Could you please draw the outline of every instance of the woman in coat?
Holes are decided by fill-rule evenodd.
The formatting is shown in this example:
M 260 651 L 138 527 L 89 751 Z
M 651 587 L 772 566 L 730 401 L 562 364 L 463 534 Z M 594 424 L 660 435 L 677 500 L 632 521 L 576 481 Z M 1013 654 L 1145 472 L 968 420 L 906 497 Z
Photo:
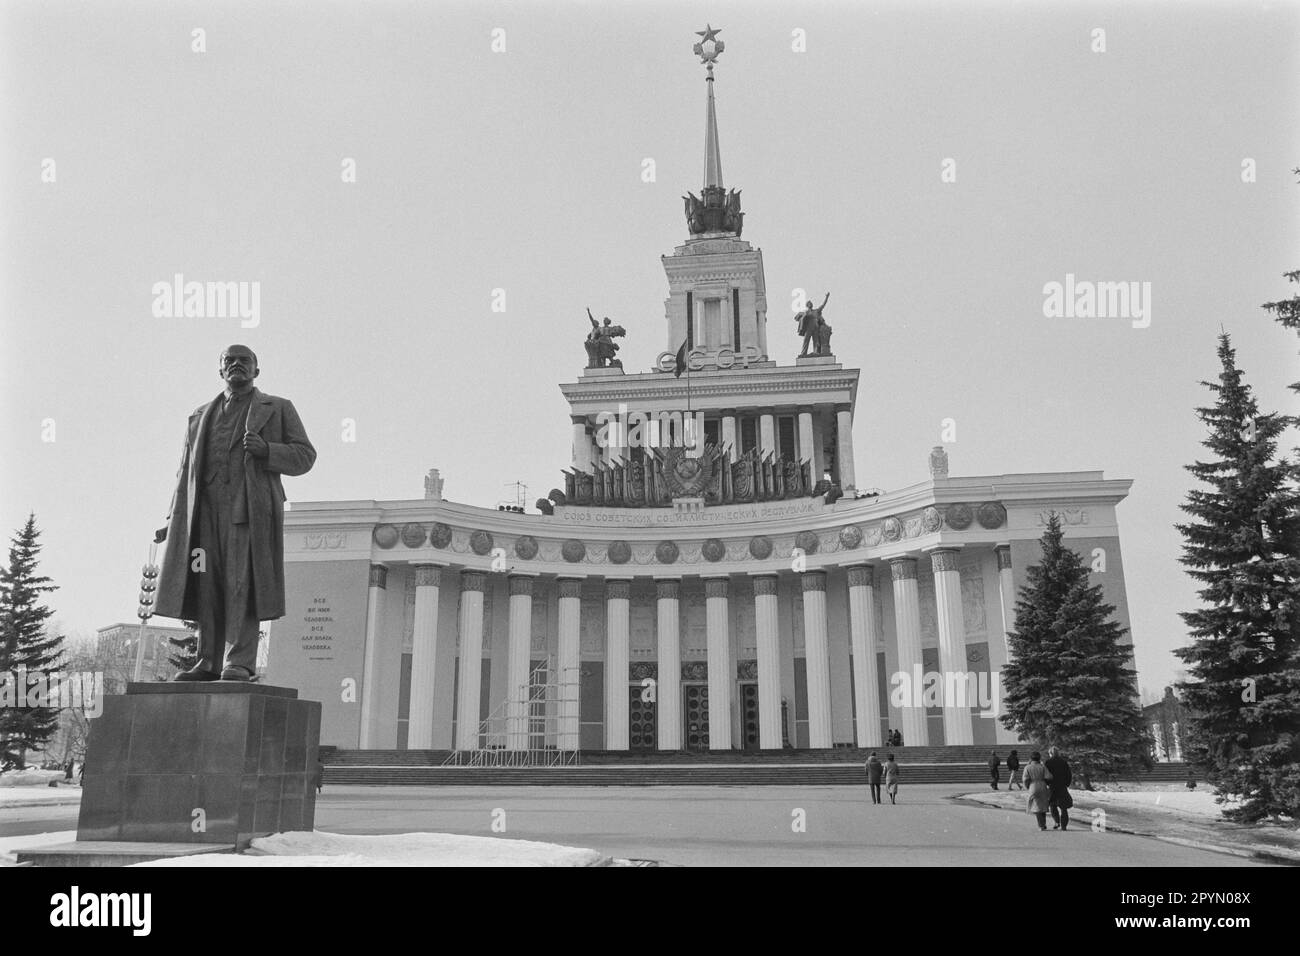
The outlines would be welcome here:
M 1030 762 L 1024 769 L 1022 782 L 1027 794 L 1027 811 L 1035 815 L 1041 831 L 1046 831 L 1046 818 L 1049 807 L 1049 789 L 1047 783 L 1047 770 L 1041 761 L 1041 754 L 1037 751 L 1033 751 Z
M 884 766 L 884 771 L 885 789 L 890 798 L 892 804 L 896 803 L 896 798 L 898 790 L 899 772 L 899 767 L 896 761 L 894 754 L 890 753 Z

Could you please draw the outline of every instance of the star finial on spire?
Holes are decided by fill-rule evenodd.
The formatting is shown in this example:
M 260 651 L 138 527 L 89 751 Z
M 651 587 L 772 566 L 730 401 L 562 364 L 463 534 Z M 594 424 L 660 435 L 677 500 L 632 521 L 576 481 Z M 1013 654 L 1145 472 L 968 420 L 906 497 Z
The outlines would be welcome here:
M 716 62 L 717 56 L 724 52 L 725 46 L 724 42 L 716 38 L 721 28 L 713 29 L 710 24 L 706 24 L 706 30 L 696 32 L 702 39 L 693 46 L 693 52 L 701 58 L 701 63 L 709 65 L 711 70 L 712 64 Z

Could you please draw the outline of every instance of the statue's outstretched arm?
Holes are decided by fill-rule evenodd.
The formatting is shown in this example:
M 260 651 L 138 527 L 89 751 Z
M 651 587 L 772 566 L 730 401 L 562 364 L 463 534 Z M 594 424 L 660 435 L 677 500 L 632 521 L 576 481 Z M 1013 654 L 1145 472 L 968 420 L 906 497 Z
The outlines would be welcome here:
M 829 299 L 830 294 L 831 293 L 827 292 L 823 301 L 821 305 L 818 310 L 819 311 L 824 308 L 827 303 Z

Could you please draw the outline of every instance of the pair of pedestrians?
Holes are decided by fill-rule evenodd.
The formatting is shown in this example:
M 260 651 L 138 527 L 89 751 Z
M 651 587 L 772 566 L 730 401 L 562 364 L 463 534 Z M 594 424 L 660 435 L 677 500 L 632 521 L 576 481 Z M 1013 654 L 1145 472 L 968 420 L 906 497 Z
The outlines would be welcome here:
M 1068 763 L 1057 747 L 1053 746 L 1049 750 L 1049 759 L 1044 764 L 1038 751 L 1032 752 L 1030 763 L 1024 768 L 1023 781 L 1027 797 L 1027 811 L 1036 817 L 1041 832 L 1046 830 L 1046 817 L 1049 810 L 1055 823 L 1053 829 L 1068 830 L 1069 810 L 1074 804 L 1068 789 L 1072 776 Z
M 1020 767 L 1020 761 L 1016 750 L 1011 750 L 1006 759 L 1006 766 L 1008 773 L 1008 790 L 1018 786 L 1023 787 L 1018 778 Z M 998 790 L 1000 781 L 999 769 L 1002 763 L 995 752 L 991 752 L 988 761 L 988 766 L 990 773 L 990 785 L 992 790 Z
M 877 753 L 873 751 L 870 755 L 865 766 L 872 797 L 873 804 L 881 804 L 881 786 L 883 777 L 885 790 L 888 794 L 891 804 L 895 804 L 898 790 L 899 770 L 898 764 L 893 753 L 889 753 L 884 764 L 878 759 Z

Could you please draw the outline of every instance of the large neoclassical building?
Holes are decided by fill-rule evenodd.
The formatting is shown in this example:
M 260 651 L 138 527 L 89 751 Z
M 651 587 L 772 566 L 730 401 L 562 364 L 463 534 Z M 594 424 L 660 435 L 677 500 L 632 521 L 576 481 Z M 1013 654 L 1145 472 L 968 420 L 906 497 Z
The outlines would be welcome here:
M 661 259 L 668 283 L 663 353 L 651 371 L 627 371 L 615 360 L 618 327 L 597 326 L 587 342 L 588 368 L 561 389 L 571 408 L 572 464 L 537 513 L 523 514 L 446 501 L 434 472 L 421 499 L 295 502 L 285 518 L 287 615 L 272 625 L 267 679 L 323 702 L 321 742 L 343 748 L 430 749 L 525 760 L 570 758 L 581 751 L 763 750 L 879 745 L 892 729 L 909 745 L 1013 742 L 993 715 L 1016 596 L 1051 512 L 1061 515 L 1068 545 L 1084 554 L 1123 626 L 1129 623 L 1116 511 L 1132 483 L 1089 472 L 952 476 L 942 445 L 918 466 L 914 485 L 866 495 L 857 487 L 852 436 L 860 373 L 833 354 L 830 331 L 812 303 L 800 320 L 806 355 L 777 356 L 769 346 L 763 255 L 745 240 L 738 193 L 724 187 L 714 101 L 713 37 L 695 49 L 707 64 L 705 172 L 701 195 L 686 197 L 687 240 Z

